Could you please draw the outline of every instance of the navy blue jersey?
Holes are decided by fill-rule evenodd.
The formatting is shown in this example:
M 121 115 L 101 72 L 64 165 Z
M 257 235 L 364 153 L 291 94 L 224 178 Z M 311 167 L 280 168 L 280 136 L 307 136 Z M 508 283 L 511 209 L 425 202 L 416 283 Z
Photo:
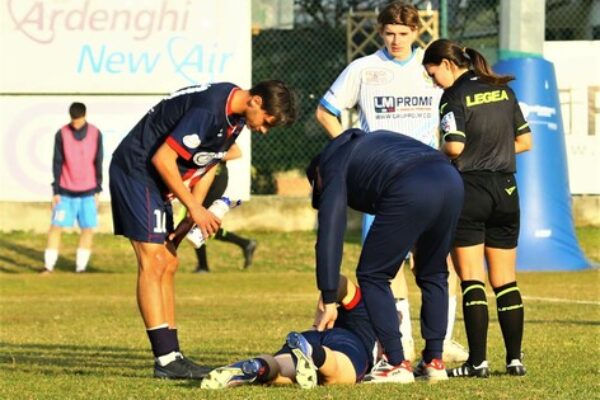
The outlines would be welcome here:
M 239 135 L 245 123 L 244 118 L 231 113 L 230 106 L 232 95 L 239 88 L 231 83 L 217 83 L 187 87 L 171 94 L 155 106 L 139 121 L 118 146 L 113 155 L 113 159 L 127 175 L 141 179 L 164 194 L 169 191 L 151 162 L 151 158 L 159 147 L 165 142 L 178 153 L 177 163 L 182 179 L 186 180 L 193 175 L 200 176 L 220 161 Z
M 344 234 L 346 227 L 346 206 L 365 213 L 377 214 L 380 201 L 384 198 L 386 189 L 393 180 L 408 172 L 423 161 L 437 161 L 449 164 L 449 160 L 440 152 L 412 138 L 401 134 L 380 130 L 367 134 L 359 129 L 350 129 L 330 142 L 320 155 L 319 168 L 322 185 L 318 195 L 313 201 L 319 210 L 318 215 L 318 237 L 316 249 L 317 257 L 317 284 L 326 299 L 335 298 L 338 285 Z
M 335 322 L 335 327 L 339 328 L 343 328 L 352 332 L 360 339 L 368 355 L 372 355 L 374 350 L 377 338 L 363 301 L 361 300 L 358 304 L 349 310 L 342 306 L 338 306 L 338 317 Z

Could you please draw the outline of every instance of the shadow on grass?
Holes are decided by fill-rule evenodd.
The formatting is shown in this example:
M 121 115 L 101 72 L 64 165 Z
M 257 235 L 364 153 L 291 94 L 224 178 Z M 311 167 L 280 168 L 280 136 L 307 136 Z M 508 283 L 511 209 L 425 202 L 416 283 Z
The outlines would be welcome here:
M 0 272 L 13 274 L 25 272 L 42 272 L 44 269 L 44 251 L 33 248 L 2 239 L 0 239 Z M 59 254 L 55 269 L 56 271 L 74 272 L 75 268 L 75 263 L 74 261 Z M 114 273 L 111 271 L 104 271 L 95 267 L 90 263 L 86 269 L 86 273 Z M 23 257 L 30 259 L 23 262 Z
M 47 375 L 78 375 L 103 376 L 107 377 L 114 376 L 137 378 L 152 378 L 153 356 L 149 349 L 137 349 L 109 346 L 95 346 L 71 344 L 50 344 L 34 343 L 20 344 L 0 342 L 0 365 L 4 371 L 15 371 Z M 233 360 L 240 355 L 234 352 L 212 351 L 202 351 L 202 358 L 214 360 L 224 358 Z M 202 366 L 208 372 L 220 365 L 208 365 L 202 362 Z

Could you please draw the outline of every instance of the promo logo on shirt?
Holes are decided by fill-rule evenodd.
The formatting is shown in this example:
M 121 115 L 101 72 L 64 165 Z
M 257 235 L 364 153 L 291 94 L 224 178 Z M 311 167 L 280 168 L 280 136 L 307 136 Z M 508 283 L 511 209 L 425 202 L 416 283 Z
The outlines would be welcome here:
M 374 96 L 374 107 L 376 113 L 393 113 L 397 110 L 412 108 L 428 108 L 432 107 L 433 101 L 433 96 L 404 96 L 400 97 L 388 96 Z

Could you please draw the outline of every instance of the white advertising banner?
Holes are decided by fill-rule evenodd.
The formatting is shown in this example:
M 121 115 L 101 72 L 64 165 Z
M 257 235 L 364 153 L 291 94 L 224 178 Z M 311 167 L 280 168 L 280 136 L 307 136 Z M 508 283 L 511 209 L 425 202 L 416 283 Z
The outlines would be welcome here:
M 0 101 L 0 130 L 3 134 L 1 138 L 0 177 L 0 201 L 49 201 L 52 195 L 51 184 L 53 180 L 52 171 L 52 159 L 55 135 L 59 128 L 69 122 L 68 109 L 71 101 L 80 101 L 87 105 L 87 120 L 99 128 L 103 136 L 104 161 L 103 166 L 104 178 L 102 199 L 108 200 L 108 169 L 112 154 L 122 139 L 146 112 L 151 107 L 160 100 L 162 96 L 78 96 L 68 100 L 61 96 L 39 96 L 33 97 L 1 96 Z M 250 170 L 249 156 L 229 163 L 230 181 L 228 192 L 233 199 L 247 199 L 250 185 L 250 175 L 242 172 Z M 246 129 L 237 140 L 242 148 L 249 148 L 250 134 Z
M 191 84 L 219 81 L 230 81 L 246 86 L 251 82 L 251 2 L 235 0 L 143 0 L 0 0 L 0 55 L 1 59 L 0 92 L 5 93 L 166 93 Z
M 544 57 L 554 64 L 559 92 L 567 153 L 570 190 L 574 194 L 600 194 L 600 164 L 599 160 L 600 154 L 600 73 L 600 41 L 550 41 L 544 43 Z
M 88 110 L 88 120 L 99 127 L 104 136 L 104 199 L 108 199 L 108 167 L 112 153 L 122 138 L 147 111 L 165 95 L 185 86 L 201 83 L 228 81 L 247 89 L 251 84 L 251 2 L 235 0 L 43 0 L 0 0 L 0 132 L 2 158 L 0 162 L 0 201 L 48 201 L 51 195 L 53 142 L 56 131 L 69 121 L 68 108 L 73 101 L 85 102 Z M 243 159 L 230 162 L 230 182 L 228 193 L 234 198 L 248 199 L 250 195 L 250 133 L 244 132 L 237 141 L 243 152 Z

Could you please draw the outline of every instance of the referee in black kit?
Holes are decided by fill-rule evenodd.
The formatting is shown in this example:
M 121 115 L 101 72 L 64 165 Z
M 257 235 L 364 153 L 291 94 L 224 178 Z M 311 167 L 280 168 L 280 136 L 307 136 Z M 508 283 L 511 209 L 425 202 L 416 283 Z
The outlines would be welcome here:
M 531 133 L 512 90 L 506 85 L 513 77 L 495 75 L 482 55 L 473 49 L 461 47 L 445 38 L 429 44 L 422 61 L 428 73 L 438 85 L 445 89 L 440 105 L 443 142 L 441 149 L 450 157 L 462 176 L 465 188 L 465 203 L 457 228 L 452 257 L 462 282 L 464 319 L 469 346 L 469 359 L 462 366 L 448 370 L 449 377 L 488 377 L 489 371 L 486 355 L 488 320 L 488 308 L 485 287 L 485 259 L 489 273 L 489 279 L 495 293 L 499 320 L 506 349 L 506 369 L 509 374 L 520 376 L 525 374 L 521 353 L 524 319 L 523 303 L 516 280 L 516 250 L 519 232 L 520 214 L 517 186 L 514 174 L 516 170 L 515 154 L 531 149 Z
M 422 292 L 421 331 L 426 343 L 418 370 L 429 379 L 447 379 L 442 358 L 443 344 L 447 323 L 448 301 L 447 268 L 446 259 L 463 202 L 463 185 L 459 174 L 442 153 L 405 135 L 382 130 L 369 133 L 356 129 L 350 129 L 331 141 L 311 163 L 306 173 L 313 186 L 313 207 L 318 208 L 318 232 L 316 249 L 317 279 L 323 302 L 323 312 L 315 323 L 317 330 L 331 328 L 337 316 L 336 299 L 346 224 L 346 207 L 375 215 L 374 222 L 366 238 L 357 268 L 357 277 L 369 316 L 386 358 L 382 358 L 373 368 L 365 381 L 408 383 L 414 381 L 413 371 L 409 361 L 405 359 L 401 345 L 398 316 L 389 283 L 396 274 L 409 250 L 414 248 L 416 281 Z

